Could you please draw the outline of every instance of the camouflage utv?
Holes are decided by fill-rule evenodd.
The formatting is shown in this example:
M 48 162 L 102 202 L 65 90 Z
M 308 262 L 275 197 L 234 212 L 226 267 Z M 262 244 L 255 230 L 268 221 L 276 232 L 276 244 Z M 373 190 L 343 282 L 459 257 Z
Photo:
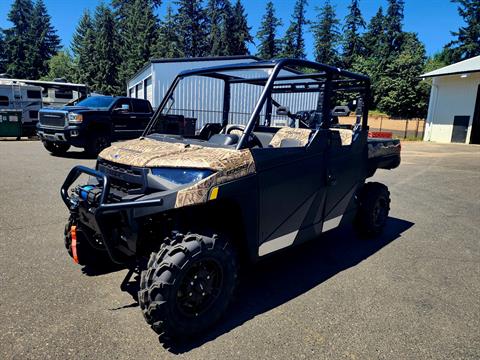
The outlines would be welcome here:
M 310 240 L 321 241 L 321 234 L 354 221 L 362 234 L 376 235 L 384 228 L 388 216 L 390 200 L 386 185 L 364 182 L 379 168 L 392 169 L 400 164 L 400 144 L 393 140 L 376 140 L 369 144 L 367 120 L 370 83 L 368 77 L 313 62 L 289 59 L 278 60 L 223 66 L 183 72 L 173 82 L 141 138 L 113 145 L 100 153 L 95 170 L 80 166 L 73 168 L 60 191 L 71 214 L 65 230 L 65 246 L 78 264 L 93 266 L 109 261 L 141 270 L 139 302 L 146 320 L 156 332 L 170 338 L 182 338 L 198 334 L 219 319 L 226 310 L 236 286 L 239 263 L 250 264 L 272 254 Z M 71 186 L 81 174 L 91 175 L 87 185 Z M 368 146 L 385 149 L 377 156 L 368 153 Z M 352 124 L 343 122 L 352 118 Z M 346 117 L 353 110 L 354 116 Z

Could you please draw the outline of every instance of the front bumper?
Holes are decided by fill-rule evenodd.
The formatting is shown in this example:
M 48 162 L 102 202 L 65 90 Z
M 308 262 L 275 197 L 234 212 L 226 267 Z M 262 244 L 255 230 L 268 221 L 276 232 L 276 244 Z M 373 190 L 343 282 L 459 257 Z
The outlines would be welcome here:
M 110 257 L 115 263 L 124 264 L 128 262 L 130 257 L 126 252 L 125 247 L 121 245 L 122 235 L 117 231 L 113 231 L 106 218 L 126 213 L 129 219 L 137 218 L 148 213 L 158 213 L 169 209 L 175 196 L 175 192 L 163 192 L 162 196 L 154 195 L 147 195 L 125 196 L 123 199 L 112 201 L 111 186 L 111 181 L 107 175 L 99 171 L 82 166 L 76 166 L 70 172 L 61 188 L 61 195 L 62 199 L 71 212 L 76 214 L 81 222 L 102 236 L 103 242 Z M 99 184 L 95 186 L 101 189 L 99 196 L 93 201 L 88 201 L 76 196 L 69 195 L 69 190 L 72 185 L 83 173 L 96 179 Z
M 38 135 L 42 141 L 65 142 L 77 147 L 85 147 L 86 143 L 86 135 L 84 129 L 79 126 L 74 125 L 70 125 L 63 128 L 46 126 L 42 126 L 39 122 L 36 127 Z

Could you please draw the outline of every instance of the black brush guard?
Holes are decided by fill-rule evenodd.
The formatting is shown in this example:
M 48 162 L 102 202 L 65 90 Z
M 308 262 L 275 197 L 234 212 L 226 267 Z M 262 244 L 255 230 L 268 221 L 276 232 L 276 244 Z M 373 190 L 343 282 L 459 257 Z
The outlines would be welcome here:
M 128 257 L 116 248 L 114 239 L 110 236 L 106 236 L 107 232 L 102 227 L 101 217 L 105 214 L 119 212 L 123 210 L 130 210 L 136 208 L 155 206 L 159 206 L 163 205 L 163 199 L 140 200 L 130 201 L 122 201 L 115 203 L 107 203 L 110 192 L 110 182 L 107 175 L 99 171 L 80 165 L 74 167 L 69 173 L 64 182 L 61 188 L 61 195 L 62 199 L 71 212 L 79 205 L 72 201 L 68 191 L 72 184 L 77 180 L 80 175 L 85 174 L 94 177 L 99 181 L 102 191 L 98 205 L 87 210 L 92 213 L 102 236 L 105 247 L 110 257 L 115 263 L 122 264 L 129 262 Z

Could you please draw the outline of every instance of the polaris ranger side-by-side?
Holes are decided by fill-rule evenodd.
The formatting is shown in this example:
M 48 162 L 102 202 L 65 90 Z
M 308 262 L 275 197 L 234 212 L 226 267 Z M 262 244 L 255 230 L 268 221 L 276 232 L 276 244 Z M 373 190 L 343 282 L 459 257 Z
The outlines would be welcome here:
M 88 266 L 107 261 L 141 268 L 141 277 L 138 298 L 144 317 L 154 330 L 168 338 L 181 338 L 197 334 L 219 319 L 226 309 L 236 285 L 239 262 L 254 262 L 278 251 L 310 240 L 321 241 L 321 233 L 353 222 L 363 235 L 377 235 L 385 225 L 389 211 L 390 200 L 387 186 L 374 182 L 365 182 L 378 168 L 391 169 L 400 164 L 400 143 L 396 140 L 368 140 L 368 103 L 371 83 L 367 77 L 317 63 L 291 59 L 244 63 L 181 72 L 172 84 L 141 138 L 113 145 L 100 153 L 95 170 L 80 166 L 71 170 L 61 190 L 62 197 L 71 212 L 65 231 L 65 245 L 75 262 Z M 191 85 L 197 77 L 208 80 L 211 87 L 205 92 Z M 189 103 L 182 102 L 181 89 L 199 92 Z M 87 185 L 71 186 L 81 174 L 91 175 Z M 337 119 L 353 110 L 353 124 L 344 124 Z

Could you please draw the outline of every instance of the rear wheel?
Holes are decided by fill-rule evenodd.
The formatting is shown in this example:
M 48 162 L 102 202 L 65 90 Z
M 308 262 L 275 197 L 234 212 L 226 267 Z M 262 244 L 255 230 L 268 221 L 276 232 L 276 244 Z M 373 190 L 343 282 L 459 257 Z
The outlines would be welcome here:
M 359 194 L 359 206 L 355 222 L 356 227 L 360 235 L 367 237 L 375 236 L 381 233 L 385 225 L 388 218 L 390 207 L 390 194 L 387 187 L 380 183 L 372 182 L 364 185 Z
M 158 253 L 152 253 L 146 269 L 141 274 L 140 288 L 138 296 L 140 305 L 147 323 L 159 334 L 163 336 L 163 340 L 185 338 L 205 330 L 219 319 L 227 308 L 236 285 L 237 275 L 237 258 L 234 250 L 226 240 L 216 235 L 210 237 L 194 234 L 176 235 L 176 239 L 168 242 L 162 246 Z
M 99 135 L 94 135 L 88 142 L 87 146 L 85 147 L 85 151 L 91 156 L 96 156 L 104 149 L 110 146 L 111 144 L 111 139 L 109 135 L 105 134 L 97 134 Z
M 47 150 L 54 155 L 62 155 L 66 153 L 69 149 L 70 145 L 66 143 L 49 141 L 43 141 L 43 144 L 46 149 Z
M 71 217 L 70 217 L 65 227 L 64 234 L 64 243 L 68 253 L 73 260 L 80 265 L 84 265 L 98 267 L 105 267 L 113 264 L 107 253 L 106 249 L 103 248 L 103 245 L 99 239 L 95 240 L 90 230 L 79 224 Z M 97 245 L 95 247 L 90 243 L 93 242 Z

